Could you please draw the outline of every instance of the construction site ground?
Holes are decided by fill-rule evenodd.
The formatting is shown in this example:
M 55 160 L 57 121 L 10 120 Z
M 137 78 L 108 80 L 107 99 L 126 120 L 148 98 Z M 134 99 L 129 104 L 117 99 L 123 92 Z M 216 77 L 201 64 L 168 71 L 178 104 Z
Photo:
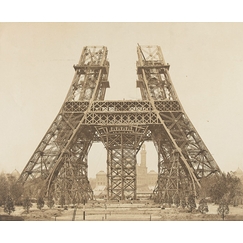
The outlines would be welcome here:
M 104 201 L 95 201 L 89 202 L 85 205 L 80 205 L 76 208 L 73 206 L 67 206 L 61 209 L 61 206 L 55 205 L 51 210 L 46 206 L 40 210 L 37 207 L 34 203 L 28 214 L 21 206 L 16 206 L 14 212 L 10 215 L 16 217 L 12 219 L 17 221 L 17 218 L 27 221 L 100 221 L 217 221 L 223 219 L 217 214 L 218 205 L 208 204 L 209 212 L 205 214 L 202 214 L 196 210 L 189 213 L 187 209 L 177 208 L 176 207 L 160 208 L 162 206 L 151 201 L 128 202 L 130 201 L 111 202 L 102 200 Z M 233 221 L 243 221 L 243 205 L 232 207 L 234 206 L 229 206 L 229 213 L 224 220 Z M 11 220 L 11 216 L 7 219 L 7 215 L 1 207 L 0 210 L 0 220 Z

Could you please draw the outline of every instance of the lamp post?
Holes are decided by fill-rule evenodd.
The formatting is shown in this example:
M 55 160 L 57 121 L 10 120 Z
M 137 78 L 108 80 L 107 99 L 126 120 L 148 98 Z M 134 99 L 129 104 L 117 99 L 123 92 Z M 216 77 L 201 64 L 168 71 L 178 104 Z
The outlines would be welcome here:
M 85 220 L 85 198 L 83 201 L 83 220 Z

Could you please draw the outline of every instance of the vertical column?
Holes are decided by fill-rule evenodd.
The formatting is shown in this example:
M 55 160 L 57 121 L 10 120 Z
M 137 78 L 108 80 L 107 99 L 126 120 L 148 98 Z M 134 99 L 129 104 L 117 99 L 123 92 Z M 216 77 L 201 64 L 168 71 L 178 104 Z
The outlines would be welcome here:
M 127 135 L 123 134 L 118 134 L 120 135 L 116 135 L 116 146 L 110 146 L 107 150 L 107 168 L 108 184 L 107 188 L 108 192 L 108 199 L 113 200 L 125 200 L 131 198 L 136 199 L 136 149 L 130 145 L 130 149 L 127 145 Z M 114 141 L 111 135 L 107 140 Z M 119 139 L 119 144 L 118 142 Z

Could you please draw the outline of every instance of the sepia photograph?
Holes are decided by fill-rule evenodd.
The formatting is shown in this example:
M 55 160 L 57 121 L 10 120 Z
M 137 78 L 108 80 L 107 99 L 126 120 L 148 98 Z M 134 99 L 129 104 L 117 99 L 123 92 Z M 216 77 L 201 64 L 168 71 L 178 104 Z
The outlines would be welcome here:
M 243 38 L 243 23 L 104 23 L 0 23 L 0 78 L 1 82 L 0 109 L 1 113 L 0 196 L 0 221 L 239 221 L 243 220 L 243 145 L 242 141 L 243 131 L 242 97 L 243 83 Z
M 23 241 L 28 242 L 58 241 L 119 242 L 183 241 L 192 242 L 239 240 L 243 218 L 243 182 L 242 139 L 243 131 L 242 98 L 243 26 L 240 9 L 234 1 L 230 4 L 186 1 L 115 2 L 105 1 L 79 2 L 72 0 L 68 2 L 45 2 L 37 3 L 24 0 L 20 2 L 10 1 L 1 3 L 0 16 L 0 135 L 0 239 L 7 242 Z

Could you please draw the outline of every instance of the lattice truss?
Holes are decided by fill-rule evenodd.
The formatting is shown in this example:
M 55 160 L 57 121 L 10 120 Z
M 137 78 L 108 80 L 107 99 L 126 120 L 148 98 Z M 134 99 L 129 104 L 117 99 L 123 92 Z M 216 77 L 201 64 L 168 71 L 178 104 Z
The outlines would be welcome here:
M 94 141 L 102 142 L 107 150 L 107 185 L 108 199 L 119 199 L 136 198 L 136 155 L 144 141 L 153 141 L 158 153 L 158 179 L 154 194 L 155 200 L 161 203 L 174 201 L 176 197 L 185 198 L 190 194 L 195 194 L 200 186 L 200 179 L 214 173 L 220 173 L 220 169 L 213 158 L 187 116 L 177 96 L 169 75 L 169 66 L 164 60 L 160 46 L 138 46 L 137 51 L 138 55 L 137 68 L 138 79 L 137 84 L 141 92 L 142 100 L 132 101 L 104 101 L 105 92 L 109 85 L 108 78 L 109 66 L 106 47 L 91 46 L 83 49 L 79 62 L 74 66 L 75 74 L 63 106 L 27 164 L 20 176 L 19 182 L 44 180 L 41 193 L 53 194 L 56 199 L 65 198 L 65 202 L 82 202 L 94 197 L 88 180 L 87 169 L 88 165 L 87 154 Z
M 158 179 L 157 186 L 155 191 L 157 195 L 156 200 L 160 202 L 165 201 L 173 201 L 174 196 L 186 197 L 190 194 L 195 194 L 200 184 L 200 179 L 214 173 L 220 173 L 220 170 L 210 153 L 184 111 L 180 102 L 177 96 L 169 75 L 169 65 L 164 60 L 160 47 L 156 46 L 138 46 L 137 50 L 138 54 L 137 70 L 138 78 L 137 84 L 141 91 L 143 100 L 150 100 L 152 105 L 158 116 L 160 123 L 152 132 L 152 138 L 158 152 Z M 161 111 L 155 103 L 159 101 L 177 101 L 180 108 L 180 110 Z
M 105 91 L 109 84 L 108 79 L 109 64 L 107 60 L 107 48 L 103 47 L 91 46 L 83 49 L 78 65 L 74 65 L 75 73 L 72 83 L 66 98 L 62 107 L 54 121 L 35 151 L 20 176 L 19 182 L 24 183 L 28 180 L 35 181 L 41 177 L 43 180 L 43 188 L 42 193 L 50 192 L 54 188 L 56 193 L 55 198 L 61 195 L 65 196 L 66 201 L 76 201 L 92 199 L 92 190 L 88 181 L 87 174 L 87 154 L 92 144 L 95 133 L 93 128 L 84 126 L 84 114 L 89 111 L 91 105 L 94 100 L 103 100 L 105 95 Z M 71 102 L 82 102 L 82 112 L 78 113 L 73 112 L 65 113 L 65 108 Z
M 107 169 L 108 181 L 107 186 L 108 198 L 112 200 L 124 200 L 132 198 L 136 200 L 136 155 L 140 148 L 144 140 L 150 139 L 150 133 L 147 126 L 100 126 L 95 128 L 107 150 Z

